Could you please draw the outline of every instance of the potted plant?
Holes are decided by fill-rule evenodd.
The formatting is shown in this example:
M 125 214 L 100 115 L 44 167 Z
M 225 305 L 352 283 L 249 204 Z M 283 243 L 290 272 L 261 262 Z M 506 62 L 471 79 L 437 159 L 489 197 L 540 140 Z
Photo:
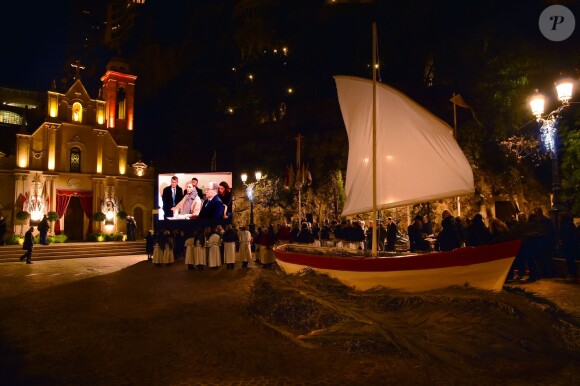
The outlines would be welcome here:
M 97 212 L 93 214 L 93 220 L 99 223 L 99 229 L 100 227 L 100 223 L 101 223 L 106 219 L 106 215 L 102 212 Z
M 125 211 L 121 210 L 117 213 L 117 218 L 120 220 L 126 220 L 127 216 L 127 213 Z
M 50 224 L 50 231 L 53 235 L 54 234 L 54 230 L 53 225 L 54 227 L 54 222 L 58 221 L 59 219 L 58 213 L 54 211 L 50 211 L 47 213 L 47 217 Z
M 26 211 L 21 211 L 17 213 L 16 214 L 16 220 L 21 223 L 20 226 L 21 226 L 20 231 L 20 236 L 24 235 L 23 234 L 23 228 L 25 224 L 25 223 L 30 217 L 30 213 Z

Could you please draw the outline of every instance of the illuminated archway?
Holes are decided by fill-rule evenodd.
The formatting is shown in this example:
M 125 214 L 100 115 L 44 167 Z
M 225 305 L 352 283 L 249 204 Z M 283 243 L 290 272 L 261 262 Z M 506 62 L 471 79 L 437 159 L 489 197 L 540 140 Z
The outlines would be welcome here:
M 75 102 L 72 107 L 72 120 L 76 122 L 82 122 L 82 117 L 83 111 L 82 104 L 78 102 Z

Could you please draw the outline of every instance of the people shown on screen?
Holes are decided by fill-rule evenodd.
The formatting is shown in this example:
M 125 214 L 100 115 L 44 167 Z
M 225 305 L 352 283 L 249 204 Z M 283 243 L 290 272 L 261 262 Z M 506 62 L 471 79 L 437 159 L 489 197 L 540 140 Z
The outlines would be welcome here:
M 191 181 L 186 184 L 186 193 L 183 198 L 178 204 L 171 208 L 174 217 L 178 214 L 180 218 L 194 218 L 198 217 L 201 209 L 202 203 L 198 195 L 193 183 Z
M 200 219 L 222 219 L 224 214 L 224 204 L 218 196 L 218 189 L 219 185 L 215 182 L 210 182 L 205 189 L 205 193 L 206 199 L 203 203 L 199 216 Z
M 194 187 L 197 192 L 198 196 L 202 202 L 206 198 L 204 197 L 203 190 L 198 186 L 199 182 L 197 178 L 195 177 L 193 177 L 191 181 Z
M 222 181 L 219 185 L 218 190 L 218 195 L 221 200 L 226 207 L 224 215 L 224 218 L 232 218 L 232 196 L 231 189 L 229 185 L 226 181 Z
M 183 192 L 182 188 L 178 186 L 178 177 L 174 175 L 171 179 L 171 185 L 164 188 L 162 195 L 162 203 L 164 215 L 165 218 L 173 217 L 173 213 L 172 209 L 183 199 Z

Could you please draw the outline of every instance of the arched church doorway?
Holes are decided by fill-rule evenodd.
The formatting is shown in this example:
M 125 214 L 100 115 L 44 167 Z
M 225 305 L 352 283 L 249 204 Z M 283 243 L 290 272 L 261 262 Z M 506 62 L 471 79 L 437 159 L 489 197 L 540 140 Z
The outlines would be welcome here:
M 70 199 L 66 212 L 64 216 L 64 228 L 63 232 L 68 238 L 68 240 L 77 241 L 83 240 L 84 213 L 80 201 L 78 197 L 73 196 Z
M 137 206 L 134 210 L 134 214 L 133 216 L 135 220 L 137 227 L 135 234 L 136 239 L 140 239 L 144 238 L 144 233 L 143 226 L 144 228 L 143 216 L 143 212 L 142 208 L 138 207 Z

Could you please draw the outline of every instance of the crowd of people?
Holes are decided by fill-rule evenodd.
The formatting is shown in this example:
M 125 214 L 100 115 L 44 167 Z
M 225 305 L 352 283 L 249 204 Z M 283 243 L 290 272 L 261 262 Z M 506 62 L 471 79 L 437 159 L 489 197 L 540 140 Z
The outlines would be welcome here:
M 228 223 L 225 228 L 220 225 L 213 227 L 197 228 L 187 236 L 183 230 L 160 230 L 155 234 L 150 231 L 146 238 L 146 252 L 149 260 L 158 267 L 171 265 L 177 260 L 183 259 L 185 264 L 189 270 L 217 269 L 224 264 L 227 269 L 234 269 L 237 261 L 241 262 L 241 268 L 248 268 L 251 260 L 265 268 L 270 268 L 275 261 L 273 247 L 279 241 L 272 225 L 267 228 L 258 228 L 256 235 L 252 235 L 250 231 L 244 226 L 236 227 Z
M 509 232 L 517 234 L 511 237 L 523 239 L 521 248 L 507 279 L 523 279 L 524 274 L 528 275 L 527 282 L 533 282 L 542 277 L 552 277 L 554 273 L 553 262 L 554 252 L 559 248 L 566 260 L 570 279 L 577 280 L 576 261 L 579 257 L 580 232 L 567 212 L 560 212 L 560 228 L 556 231 L 551 220 L 544 215 L 541 209 L 537 207 L 527 220 L 521 216 L 517 221 L 514 215 L 508 222 L 489 216 L 486 222 L 481 213 L 469 218 L 454 217 L 450 210 L 443 210 L 436 232 L 428 215 L 416 215 L 407 228 L 407 241 L 391 216 L 379 222 L 376 234 L 378 250 L 390 252 L 407 250 L 414 253 L 437 251 L 443 252 L 466 246 L 474 247 L 503 240 Z M 229 222 L 225 229 L 221 226 L 198 229 L 186 237 L 182 231 L 166 231 L 148 237 L 148 254 L 155 265 L 172 264 L 176 258 L 183 257 L 190 269 L 216 268 L 225 263 L 230 270 L 235 266 L 235 255 L 238 250 L 243 267 L 247 267 L 254 251 L 256 260 L 268 268 L 274 260 L 272 248 L 277 243 L 295 243 L 348 248 L 363 250 L 372 248 L 373 223 L 349 219 L 325 221 L 321 224 L 308 222 L 278 225 L 276 231 L 272 225 L 254 229 L 236 228 Z M 215 219 L 232 219 L 232 196 L 231 189 L 225 180 L 220 183 L 210 182 L 202 195 L 196 177 L 186 183 L 184 195 L 178 185 L 178 180 L 175 175 L 162 194 L 165 217 L 180 215 L 184 218 Z
M 456 217 L 447 209 L 441 212 L 441 221 L 434 227 L 428 215 L 416 215 L 407 229 L 407 241 L 391 216 L 379 222 L 376 234 L 378 251 L 395 252 L 409 251 L 416 253 L 436 251 L 444 252 L 463 247 L 473 247 L 501 241 L 508 238 L 522 238 L 522 245 L 507 280 L 517 279 L 521 280 L 525 274 L 529 283 L 543 277 L 554 277 L 553 257 L 556 247 L 560 248 L 562 255 L 566 260 L 569 274 L 572 280 L 577 280 L 576 261 L 580 259 L 580 231 L 574 224 L 572 216 L 566 212 L 560 212 L 560 226 L 557 233 L 551 220 L 544 215 L 541 208 L 537 208 L 529 218 L 516 220 L 515 215 L 507 222 L 490 216 L 486 221 L 481 214 L 475 214 L 472 219 Z M 150 234 L 147 238 L 147 252 L 151 261 L 159 266 L 173 263 L 176 258 L 183 258 L 189 269 L 219 268 L 222 264 L 233 270 L 238 252 L 242 267 L 246 267 L 252 259 L 267 268 L 275 261 L 272 247 L 279 243 L 291 243 L 348 248 L 361 250 L 372 249 L 373 223 L 343 218 L 342 222 L 325 220 L 322 224 L 307 222 L 290 224 L 280 223 L 275 230 L 273 225 L 251 229 L 231 225 L 201 228 L 186 236 L 183 231 L 161 231 L 156 235 Z M 211 183 L 208 188 L 216 193 L 206 190 L 206 199 L 230 193 L 225 202 L 231 203 L 231 191 L 227 185 Z M 222 205 L 223 211 L 219 218 L 231 216 L 227 206 Z M 187 182 L 187 193 L 195 192 L 195 186 Z

